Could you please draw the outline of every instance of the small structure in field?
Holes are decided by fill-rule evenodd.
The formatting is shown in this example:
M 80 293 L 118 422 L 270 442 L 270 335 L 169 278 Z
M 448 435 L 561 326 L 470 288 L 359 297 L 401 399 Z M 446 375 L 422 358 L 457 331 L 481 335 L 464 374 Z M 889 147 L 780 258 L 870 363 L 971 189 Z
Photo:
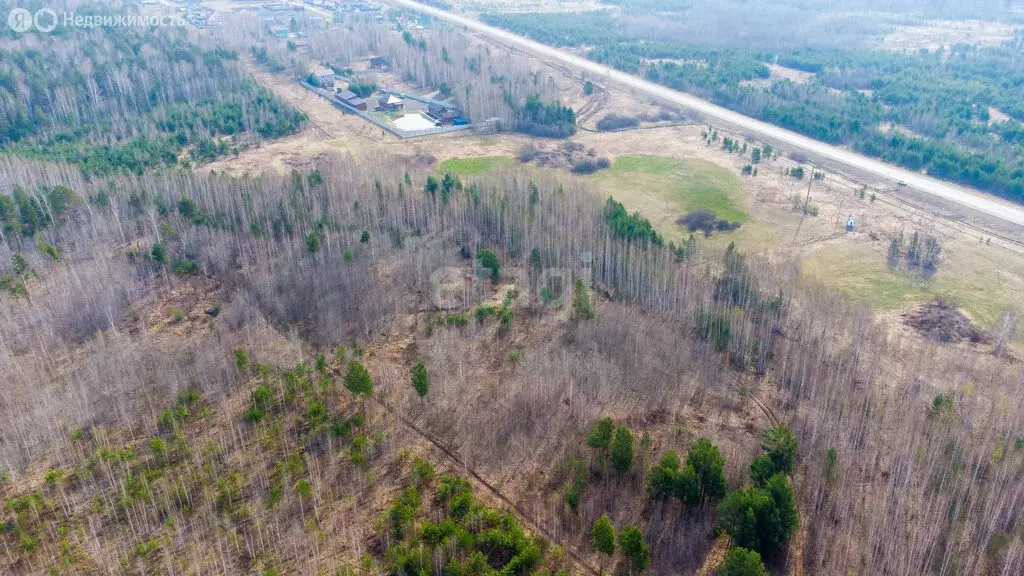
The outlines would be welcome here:
M 392 112 L 404 109 L 404 103 L 403 99 L 391 94 L 386 93 L 381 95 L 378 102 L 378 108 L 379 110 Z
M 389 66 L 388 60 L 383 57 L 372 57 L 369 62 L 370 68 L 376 70 L 380 70 L 387 69 Z

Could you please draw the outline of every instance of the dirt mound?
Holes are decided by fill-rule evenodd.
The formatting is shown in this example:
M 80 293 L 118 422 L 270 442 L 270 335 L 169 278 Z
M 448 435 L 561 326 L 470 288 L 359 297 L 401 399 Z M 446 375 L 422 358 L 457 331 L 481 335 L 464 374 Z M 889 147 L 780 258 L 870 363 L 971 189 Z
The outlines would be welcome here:
M 904 323 L 913 328 L 927 338 L 944 343 L 956 343 L 967 341 L 974 343 L 983 343 L 989 341 L 989 335 L 983 330 L 975 326 L 954 304 L 941 300 L 937 300 L 923 305 L 916 310 L 903 315 Z

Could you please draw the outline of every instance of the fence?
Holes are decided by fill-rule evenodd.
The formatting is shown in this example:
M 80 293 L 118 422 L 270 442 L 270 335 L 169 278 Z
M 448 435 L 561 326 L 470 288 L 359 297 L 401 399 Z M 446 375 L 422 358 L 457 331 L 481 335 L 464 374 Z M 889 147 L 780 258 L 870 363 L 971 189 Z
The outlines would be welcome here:
M 460 125 L 438 126 L 422 130 L 410 131 L 401 130 L 392 124 L 368 113 L 357 109 L 335 98 L 331 91 L 315 87 L 304 80 L 299 83 L 307 89 L 326 99 L 334 105 L 348 113 L 355 114 L 391 133 L 401 138 L 405 139 L 465 130 L 472 128 L 470 124 Z M 389 90 L 381 90 L 385 92 L 427 103 L 436 102 L 432 100 L 417 96 Z

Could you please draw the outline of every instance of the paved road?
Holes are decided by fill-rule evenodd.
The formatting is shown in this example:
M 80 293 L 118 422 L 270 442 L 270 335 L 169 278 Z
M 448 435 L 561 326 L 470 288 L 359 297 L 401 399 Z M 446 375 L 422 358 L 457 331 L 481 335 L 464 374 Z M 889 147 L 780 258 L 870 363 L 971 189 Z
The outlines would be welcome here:
M 877 160 L 827 144 L 729 110 L 685 93 L 674 90 L 616 70 L 575 55 L 482 23 L 476 20 L 421 4 L 410 0 L 390 0 L 391 2 L 465 27 L 545 58 L 555 59 L 574 67 L 647 93 L 660 99 L 674 103 L 704 115 L 739 127 L 745 130 L 872 174 L 895 183 L 902 180 L 915 189 L 956 203 L 1009 222 L 1024 226 L 1024 208 L 983 193 L 974 191 L 889 165 Z

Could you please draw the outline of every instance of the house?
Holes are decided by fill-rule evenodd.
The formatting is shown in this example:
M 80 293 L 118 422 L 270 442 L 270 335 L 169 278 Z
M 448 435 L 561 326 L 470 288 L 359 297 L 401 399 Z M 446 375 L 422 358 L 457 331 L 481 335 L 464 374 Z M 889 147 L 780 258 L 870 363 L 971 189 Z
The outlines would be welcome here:
M 459 116 L 459 112 L 452 107 L 438 103 L 430 103 L 428 106 L 428 115 L 432 119 L 441 124 L 449 124 L 454 122 Z
M 279 40 L 287 39 L 289 35 L 289 29 L 286 27 L 279 27 L 272 30 L 272 34 Z
M 332 70 L 321 65 L 317 65 L 310 68 L 310 75 L 311 83 L 318 86 L 326 88 L 332 88 L 334 84 L 334 74 Z
M 386 69 L 388 66 L 388 62 L 386 58 L 382 57 L 372 57 L 369 63 L 371 69 Z
M 339 92 L 335 97 L 340 101 L 358 110 L 367 110 L 367 101 L 351 91 L 346 89 Z
M 404 101 L 400 98 L 392 94 L 385 93 L 379 98 L 378 109 L 385 111 L 398 111 L 404 109 Z

